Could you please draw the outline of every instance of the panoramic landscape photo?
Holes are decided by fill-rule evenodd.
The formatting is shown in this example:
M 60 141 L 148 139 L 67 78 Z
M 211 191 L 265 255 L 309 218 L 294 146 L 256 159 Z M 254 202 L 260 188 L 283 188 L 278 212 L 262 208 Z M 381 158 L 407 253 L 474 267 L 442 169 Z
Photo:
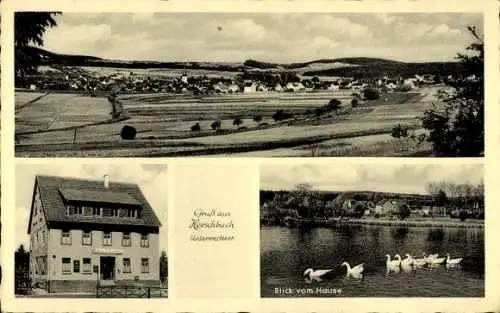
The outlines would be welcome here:
M 300 157 L 372 156 L 477 157 L 484 154 L 484 74 L 483 15 L 478 13 L 242 13 L 86 13 L 64 12 L 15 12 L 15 156 L 30 157 L 99 156 L 147 157 L 208 155 L 215 156 Z
M 261 165 L 260 218 L 261 297 L 269 298 L 274 297 L 484 297 L 484 268 L 485 264 L 484 241 L 484 189 L 482 165 L 345 165 L 341 167 L 331 164 L 315 165 Z

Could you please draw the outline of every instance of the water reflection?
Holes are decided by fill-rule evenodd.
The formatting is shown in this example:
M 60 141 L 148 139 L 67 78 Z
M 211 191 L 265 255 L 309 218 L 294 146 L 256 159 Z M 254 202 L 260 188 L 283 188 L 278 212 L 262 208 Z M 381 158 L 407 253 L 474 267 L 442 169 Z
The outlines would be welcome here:
M 346 226 L 335 228 L 316 228 L 303 230 L 273 227 L 261 228 L 261 288 L 263 297 L 303 296 L 329 296 L 325 294 L 316 295 L 310 294 L 293 295 L 287 294 L 276 294 L 275 290 L 288 287 L 299 288 L 306 286 L 319 286 L 327 288 L 343 288 L 342 296 L 459 296 L 484 296 L 484 232 L 480 229 L 408 228 L 402 228 L 358 225 L 354 227 Z M 448 252 L 452 257 L 463 257 L 460 265 L 434 264 L 430 265 L 420 264 L 414 260 L 423 260 L 423 254 L 435 254 L 444 258 Z M 387 267 L 385 254 L 391 255 L 391 261 L 396 254 L 410 254 L 414 261 L 413 266 Z M 303 278 L 302 274 L 306 268 L 317 268 L 332 269 L 331 277 L 311 278 Z M 365 263 L 364 275 L 348 276 L 345 267 L 339 266 L 346 261 L 350 264 Z M 432 291 L 427 287 L 432 284 Z

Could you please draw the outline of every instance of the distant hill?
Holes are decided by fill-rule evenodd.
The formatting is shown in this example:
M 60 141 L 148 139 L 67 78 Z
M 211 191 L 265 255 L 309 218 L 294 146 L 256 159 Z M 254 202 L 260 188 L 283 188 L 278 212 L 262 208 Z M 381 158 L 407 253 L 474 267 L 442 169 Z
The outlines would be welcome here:
M 240 63 L 218 62 L 175 62 L 110 60 L 97 57 L 81 55 L 60 54 L 47 51 L 43 49 L 32 47 L 34 53 L 40 53 L 43 65 L 87 66 L 136 69 L 140 68 L 177 69 L 198 69 L 220 71 L 262 71 L 267 72 L 292 71 L 305 76 L 345 76 L 359 78 L 365 78 L 385 76 L 412 75 L 416 74 L 453 75 L 463 73 L 464 69 L 459 62 L 432 62 L 408 63 L 376 58 L 359 57 L 330 59 L 321 59 L 307 62 L 286 64 L 265 62 L 250 59 Z
M 337 191 L 318 191 L 320 195 L 320 198 L 326 201 L 331 201 L 336 199 L 339 197 L 343 199 L 352 199 L 360 201 L 372 201 L 377 202 L 383 199 L 399 199 L 408 202 L 409 204 L 416 203 L 422 203 L 432 201 L 432 196 L 428 195 L 418 194 L 396 193 L 368 191 L 347 191 L 343 192 Z M 292 191 L 288 190 L 281 190 L 277 191 L 273 190 L 260 190 L 260 201 L 261 205 L 265 202 L 270 201 L 274 198 L 275 194 L 287 195 Z

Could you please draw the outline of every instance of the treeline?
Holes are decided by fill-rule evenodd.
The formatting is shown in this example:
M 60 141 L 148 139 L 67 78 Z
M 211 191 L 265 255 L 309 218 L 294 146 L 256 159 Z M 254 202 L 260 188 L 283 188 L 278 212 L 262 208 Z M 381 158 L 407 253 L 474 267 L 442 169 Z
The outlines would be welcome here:
M 482 180 L 477 184 L 473 184 L 469 182 L 460 184 L 446 181 L 438 181 L 429 183 L 426 187 L 427 191 L 432 197 L 434 201 L 437 205 L 453 208 L 455 207 L 468 208 L 475 208 L 480 209 L 484 207 L 484 183 Z

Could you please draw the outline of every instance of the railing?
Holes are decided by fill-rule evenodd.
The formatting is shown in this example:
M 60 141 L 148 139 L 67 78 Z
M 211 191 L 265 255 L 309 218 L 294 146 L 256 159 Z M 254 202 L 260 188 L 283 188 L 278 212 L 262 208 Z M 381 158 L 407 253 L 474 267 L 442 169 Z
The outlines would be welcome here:
M 167 297 L 168 289 L 163 287 L 156 287 L 134 286 L 128 286 L 124 285 L 116 286 L 104 286 L 96 285 L 96 297 L 99 298 L 154 298 Z

